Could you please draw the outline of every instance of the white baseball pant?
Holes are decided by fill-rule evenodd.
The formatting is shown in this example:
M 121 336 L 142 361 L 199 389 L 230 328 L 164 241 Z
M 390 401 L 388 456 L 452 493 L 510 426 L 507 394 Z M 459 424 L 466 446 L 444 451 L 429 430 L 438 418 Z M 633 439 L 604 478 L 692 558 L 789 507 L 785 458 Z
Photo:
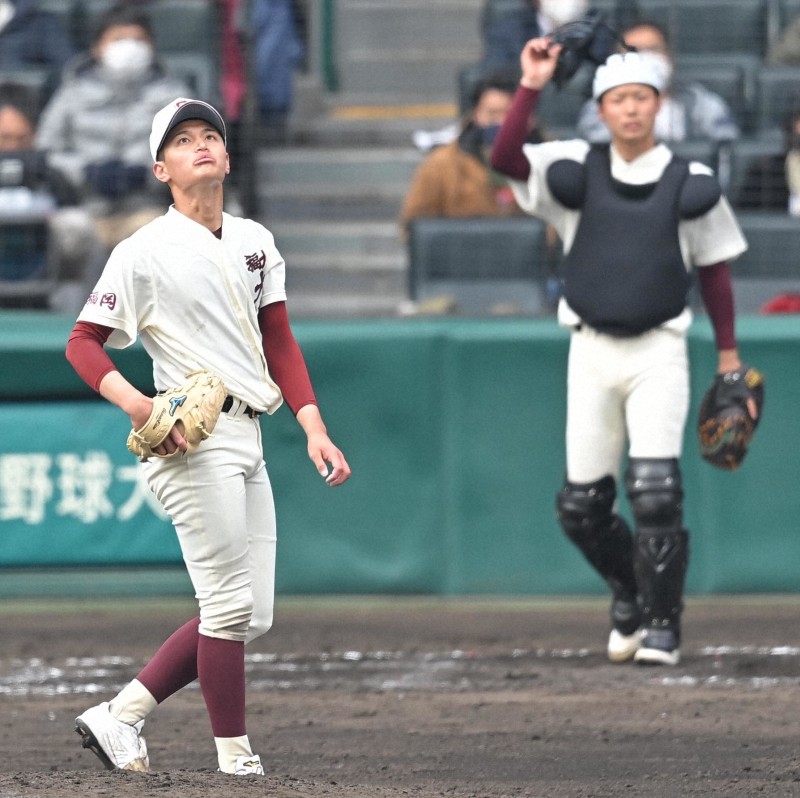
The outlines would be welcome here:
M 614 337 L 584 326 L 571 332 L 568 366 L 566 446 L 567 480 L 580 484 L 595 482 L 608 474 L 617 478 L 622 461 L 626 438 L 629 442 L 629 456 L 636 458 L 680 458 L 689 403 L 689 376 L 686 337 L 683 332 L 658 327 L 636 337 Z
M 264 462 L 259 421 L 242 414 L 222 413 L 212 434 L 194 453 L 167 458 L 152 458 L 142 464 L 148 485 L 172 519 L 200 608 L 200 633 L 211 637 L 248 642 L 265 633 L 273 623 L 276 541 L 276 520 L 272 489 Z

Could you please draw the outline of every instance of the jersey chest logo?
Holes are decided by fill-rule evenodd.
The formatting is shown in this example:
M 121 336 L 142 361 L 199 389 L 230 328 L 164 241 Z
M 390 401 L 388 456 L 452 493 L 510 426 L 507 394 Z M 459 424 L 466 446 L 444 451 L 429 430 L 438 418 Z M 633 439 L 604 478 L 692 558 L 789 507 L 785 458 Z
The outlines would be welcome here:
M 257 309 L 260 296 L 263 288 L 265 273 L 266 254 L 262 249 L 260 252 L 255 253 L 245 256 L 245 263 L 249 272 L 252 273 L 257 271 L 260 272 L 260 278 L 258 283 L 255 288 L 254 295 L 254 302 Z
M 263 250 L 259 253 L 255 253 L 245 256 L 245 262 L 249 272 L 255 272 L 253 271 L 263 270 L 266 262 L 266 255 Z

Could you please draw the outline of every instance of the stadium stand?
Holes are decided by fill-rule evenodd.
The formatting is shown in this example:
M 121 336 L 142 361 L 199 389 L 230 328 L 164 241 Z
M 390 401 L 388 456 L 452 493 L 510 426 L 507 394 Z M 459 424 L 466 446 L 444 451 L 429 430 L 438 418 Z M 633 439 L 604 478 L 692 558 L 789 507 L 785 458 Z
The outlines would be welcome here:
M 542 311 L 544 274 L 546 259 L 545 224 L 533 218 L 488 218 L 442 219 L 420 218 L 410 222 L 408 243 L 409 261 L 409 291 L 411 298 L 418 301 L 439 297 L 452 297 L 461 313 L 483 315 L 494 312 L 536 313 Z

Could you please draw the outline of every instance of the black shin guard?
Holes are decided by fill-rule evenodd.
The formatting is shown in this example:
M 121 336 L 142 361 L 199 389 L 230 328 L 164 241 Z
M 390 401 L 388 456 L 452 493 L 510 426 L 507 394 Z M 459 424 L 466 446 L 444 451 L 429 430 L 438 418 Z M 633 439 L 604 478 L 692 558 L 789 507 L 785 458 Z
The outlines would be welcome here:
M 633 564 L 633 543 L 631 533 L 625 521 L 613 512 L 616 495 L 616 487 L 614 477 L 608 476 L 594 483 L 577 484 L 567 481 L 557 497 L 557 515 L 564 532 L 610 587 L 614 597 L 611 610 L 612 625 L 623 634 L 631 634 L 638 628 L 640 619 L 637 601 L 637 586 Z
M 628 493 L 636 525 L 636 540 L 634 550 L 634 568 L 642 612 L 642 624 L 645 629 L 671 629 L 679 641 L 685 575 L 688 564 L 688 534 L 682 525 L 682 488 L 677 459 L 646 459 L 632 458 L 626 480 Z

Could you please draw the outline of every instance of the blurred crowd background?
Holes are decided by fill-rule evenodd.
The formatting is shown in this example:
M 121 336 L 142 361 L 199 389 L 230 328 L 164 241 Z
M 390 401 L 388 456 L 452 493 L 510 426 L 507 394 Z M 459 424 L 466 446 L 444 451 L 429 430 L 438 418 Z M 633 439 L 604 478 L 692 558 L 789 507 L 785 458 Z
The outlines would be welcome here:
M 657 132 L 677 152 L 715 169 L 750 241 L 750 251 L 734 265 L 736 301 L 741 313 L 793 312 L 800 303 L 800 41 L 800 0 L 231 0 L 0 0 L 0 306 L 76 315 L 113 245 L 166 208 L 169 198 L 150 174 L 147 135 L 154 112 L 179 94 L 202 98 L 218 106 L 228 120 L 232 170 L 226 209 L 255 217 L 272 230 L 288 266 L 287 285 L 294 316 L 346 318 L 445 313 L 467 315 L 548 315 L 558 297 L 559 241 L 544 225 L 519 213 L 505 183 L 488 167 L 487 152 L 514 92 L 521 45 L 596 10 L 626 39 L 658 63 L 670 80 Z M 591 77 L 587 67 L 559 92 L 548 86 L 531 125 L 531 140 L 576 137 L 602 142 L 605 131 L 586 95 Z

